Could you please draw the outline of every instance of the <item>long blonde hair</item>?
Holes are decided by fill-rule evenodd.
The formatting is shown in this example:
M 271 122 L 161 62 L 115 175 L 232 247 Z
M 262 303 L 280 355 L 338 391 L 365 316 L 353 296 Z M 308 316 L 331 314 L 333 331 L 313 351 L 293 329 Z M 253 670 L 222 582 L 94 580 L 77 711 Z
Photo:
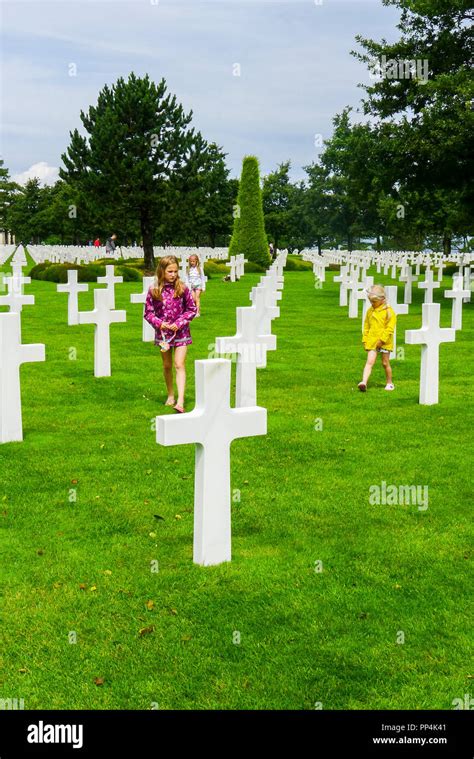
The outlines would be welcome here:
M 197 262 L 196 267 L 197 268 L 200 275 L 202 274 L 201 266 L 199 257 L 195 254 L 191 254 L 188 259 L 187 266 L 187 274 L 189 274 L 190 268 L 190 258 L 195 258 Z
M 173 255 L 168 255 L 159 259 L 155 274 L 155 280 L 151 289 L 152 297 L 156 300 L 162 301 L 162 291 L 165 284 L 165 276 L 166 268 L 171 264 L 176 264 L 178 268 L 178 275 L 174 284 L 174 298 L 181 298 L 185 290 L 185 285 L 179 277 L 179 263 L 177 257 Z

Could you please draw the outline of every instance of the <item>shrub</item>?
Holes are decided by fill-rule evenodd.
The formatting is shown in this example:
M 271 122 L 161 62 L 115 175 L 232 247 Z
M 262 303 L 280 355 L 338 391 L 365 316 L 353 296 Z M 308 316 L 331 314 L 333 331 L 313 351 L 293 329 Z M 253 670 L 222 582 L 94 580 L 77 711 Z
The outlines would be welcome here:
M 258 159 L 254 156 L 246 156 L 243 161 L 242 172 L 239 187 L 237 203 L 239 210 L 239 215 L 234 220 L 233 232 L 229 247 L 229 256 L 243 254 L 248 260 L 258 264 L 266 269 L 270 263 L 270 257 L 264 223 L 262 196 L 260 187 L 259 168 Z
M 118 276 L 122 276 L 124 282 L 138 281 L 142 281 L 142 273 L 138 269 L 128 266 L 120 266 L 115 268 L 115 274 Z
M 285 267 L 285 271 L 303 271 L 312 270 L 312 266 L 311 262 L 302 260 L 301 258 L 296 256 L 288 255 Z
M 248 261 L 245 265 L 244 267 L 245 273 L 263 273 L 266 271 L 266 267 L 252 261 Z

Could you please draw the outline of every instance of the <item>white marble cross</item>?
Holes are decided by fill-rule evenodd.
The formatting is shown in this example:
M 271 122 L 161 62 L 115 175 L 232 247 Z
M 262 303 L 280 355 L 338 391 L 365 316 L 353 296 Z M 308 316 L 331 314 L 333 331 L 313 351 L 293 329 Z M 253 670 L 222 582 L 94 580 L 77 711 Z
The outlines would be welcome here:
M 248 261 L 249 260 L 245 259 L 244 254 L 239 254 L 236 256 L 237 272 L 237 276 L 238 280 L 241 276 L 244 276 L 245 270 L 245 265 Z
M 269 298 L 269 291 L 264 286 L 258 286 L 251 289 L 250 299 L 256 310 L 257 329 L 259 334 L 266 335 L 271 334 L 271 324 L 272 320 L 279 317 L 280 313 L 280 308 L 272 304 Z M 266 357 L 266 351 L 264 351 L 260 361 L 257 362 L 257 368 L 265 368 L 267 364 Z
M 74 269 L 68 269 L 67 274 L 68 280 L 66 284 L 57 284 L 57 292 L 64 292 L 68 293 L 68 325 L 78 325 L 78 293 L 88 291 L 88 283 L 78 283 L 78 271 Z
M 196 444 L 195 465 L 194 522 L 193 562 L 205 566 L 214 565 L 231 560 L 230 446 L 234 439 L 267 434 L 267 410 L 256 406 L 236 409 L 230 407 L 231 361 L 224 359 L 195 360 L 196 405 L 193 411 L 179 415 L 156 416 L 156 441 L 162 445 Z
M 349 266 L 345 265 L 340 267 L 340 274 L 333 277 L 333 282 L 340 282 L 339 301 L 339 306 L 347 306 L 347 285 L 350 281 Z
M 412 273 L 412 267 L 407 264 L 404 268 L 400 277 L 400 281 L 405 283 L 404 294 L 404 301 L 406 305 L 411 305 L 412 301 L 412 284 L 418 280 L 418 277 Z
M 349 318 L 358 318 L 358 306 L 359 294 L 360 290 L 364 287 L 363 283 L 358 281 L 359 272 L 355 271 L 351 276 L 350 280 L 347 284 L 347 289 L 349 292 L 349 309 L 348 314 Z
M 446 298 L 452 298 L 452 320 L 451 327 L 455 330 L 462 330 L 462 305 L 465 298 L 470 301 L 470 290 L 463 289 L 463 276 L 460 274 L 455 274 L 453 278 L 453 290 L 446 290 L 444 294 Z
M 95 324 L 94 357 L 94 376 L 99 377 L 111 376 L 110 345 L 110 325 L 113 323 L 126 322 L 126 311 L 122 310 L 111 310 L 108 305 L 109 301 L 108 293 L 106 289 L 95 288 L 94 293 L 94 310 L 87 312 L 78 312 L 78 324 Z
M 106 265 L 106 275 L 102 277 L 98 277 L 97 280 L 98 283 L 107 285 L 106 291 L 108 295 L 108 303 L 111 310 L 115 309 L 115 284 L 123 282 L 123 277 L 114 275 L 114 265 Z
M 233 282 L 237 281 L 239 278 L 239 270 L 238 263 L 236 259 L 236 256 L 230 256 L 229 260 L 230 272 L 230 281 Z
M 259 333 L 257 309 L 253 306 L 249 307 L 240 307 L 236 308 L 237 320 L 237 330 L 236 335 L 229 337 L 216 337 L 216 354 L 237 354 L 236 385 L 236 407 L 255 406 L 257 401 L 257 375 L 256 368 L 260 365 L 267 350 L 276 350 L 276 336 L 271 334 L 263 335 Z
M 425 405 L 438 404 L 439 374 L 439 349 L 441 342 L 455 342 L 455 330 L 451 328 L 440 328 L 440 303 L 424 303 L 422 307 L 422 327 L 417 330 L 406 330 L 405 335 L 405 344 L 422 344 L 421 362 L 419 403 Z
M 145 304 L 147 297 L 149 288 L 151 287 L 154 281 L 154 276 L 143 277 L 143 289 L 141 293 L 132 293 L 130 296 L 131 303 L 141 303 Z M 153 342 L 155 337 L 155 329 L 143 318 L 142 337 L 142 342 Z
M 369 300 L 367 292 L 374 284 L 374 276 L 365 276 L 365 287 L 359 291 L 358 291 L 357 295 L 358 299 L 361 299 L 363 304 L 362 315 L 362 334 L 364 330 L 365 319 L 367 312 L 371 306 L 370 300 Z
M 41 344 L 21 344 L 20 333 L 20 313 L 0 313 L 0 443 L 23 441 L 20 374 L 20 367 L 22 363 L 45 361 L 45 346 Z
M 31 284 L 31 278 L 28 276 L 23 276 L 22 265 L 18 264 L 12 263 L 12 272 L 13 288 L 22 294 L 24 291 L 24 284 Z M 6 280 L 10 278 L 6 278 L 5 282 Z
M 424 303 L 427 304 L 433 303 L 433 289 L 440 287 L 439 282 L 434 282 L 433 273 L 431 269 L 426 268 L 425 275 L 425 280 L 418 283 L 418 288 L 425 290 L 425 294 Z
M 386 302 L 391 306 L 397 317 L 400 315 L 407 315 L 409 310 L 408 304 L 401 303 L 397 303 L 398 291 L 397 285 L 393 286 L 385 286 L 386 296 Z M 397 326 L 395 326 L 393 337 L 393 348 L 390 354 L 390 359 L 396 359 L 397 335 Z
M 22 282 L 13 276 L 11 277 L 4 277 L 4 282 L 8 288 L 8 294 L 0 296 L 0 305 L 9 307 L 10 312 L 21 313 L 22 309 L 24 305 L 34 305 L 35 301 L 34 295 L 26 295 L 22 293 Z M 25 283 L 31 282 L 30 278 L 22 278 Z

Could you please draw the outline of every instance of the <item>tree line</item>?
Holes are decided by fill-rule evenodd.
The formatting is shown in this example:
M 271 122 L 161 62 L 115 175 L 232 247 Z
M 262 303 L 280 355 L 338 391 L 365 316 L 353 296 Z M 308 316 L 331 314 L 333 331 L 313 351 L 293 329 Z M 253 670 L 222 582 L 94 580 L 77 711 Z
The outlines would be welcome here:
M 400 9 L 400 39 L 392 44 L 356 37 L 361 49 L 352 54 L 367 65 L 371 76 L 358 113 L 347 107 L 333 119 L 334 129 L 316 161 L 304 167 L 305 179 L 292 182 L 290 162 L 284 161 L 261 181 L 266 234 L 278 248 L 326 247 L 341 244 L 351 249 L 370 239 L 379 248 L 418 249 L 426 245 L 449 252 L 453 243 L 466 248 L 473 233 L 473 212 L 474 92 L 471 64 L 473 41 L 471 0 L 382 0 Z M 14 233 L 17 240 L 80 244 L 116 231 L 122 244 L 143 243 L 147 264 L 153 265 L 153 245 L 229 245 L 237 206 L 238 180 L 230 177 L 222 147 L 208 142 L 191 125 L 193 112 L 185 113 L 162 79 L 158 84 L 132 73 L 100 91 L 96 105 L 80 115 L 83 131 L 72 131 L 58 181 L 53 187 L 41 187 L 37 179 L 29 180 L 23 188 L 12 182 L 5 166 L 0 161 L 0 227 Z

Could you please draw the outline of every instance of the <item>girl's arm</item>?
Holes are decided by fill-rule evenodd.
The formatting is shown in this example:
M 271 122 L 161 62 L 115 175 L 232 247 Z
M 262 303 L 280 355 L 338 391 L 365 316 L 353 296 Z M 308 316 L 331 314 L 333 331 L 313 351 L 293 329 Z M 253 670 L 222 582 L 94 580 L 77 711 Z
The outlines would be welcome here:
M 385 344 L 393 334 L 395 329 L 396 323 L 396 315 L 394 311 L 389 306 L 389 318 L 388 318 L 384 329 L 380 338 L 383 344 Z
M 371 310 L 368 310 L 365 317 L 363 333 L 362 341 L 365 346 L 365 344 L 369 331 L 369 311 Z
M 197 308 L 194 302 L 190 289 L 187 286 L 183 295 L 183 313 L 176 319 L 174 323 L 179 329 L 186 325 L 196 316 L 197 312 Z
M 153 298 L 149 289 L 147 296 L 144 313 L 144 319 L 156 329 L 154 330 L 160 330 L 163 322 L 163 320 L 157 317 L 154 309 Z

